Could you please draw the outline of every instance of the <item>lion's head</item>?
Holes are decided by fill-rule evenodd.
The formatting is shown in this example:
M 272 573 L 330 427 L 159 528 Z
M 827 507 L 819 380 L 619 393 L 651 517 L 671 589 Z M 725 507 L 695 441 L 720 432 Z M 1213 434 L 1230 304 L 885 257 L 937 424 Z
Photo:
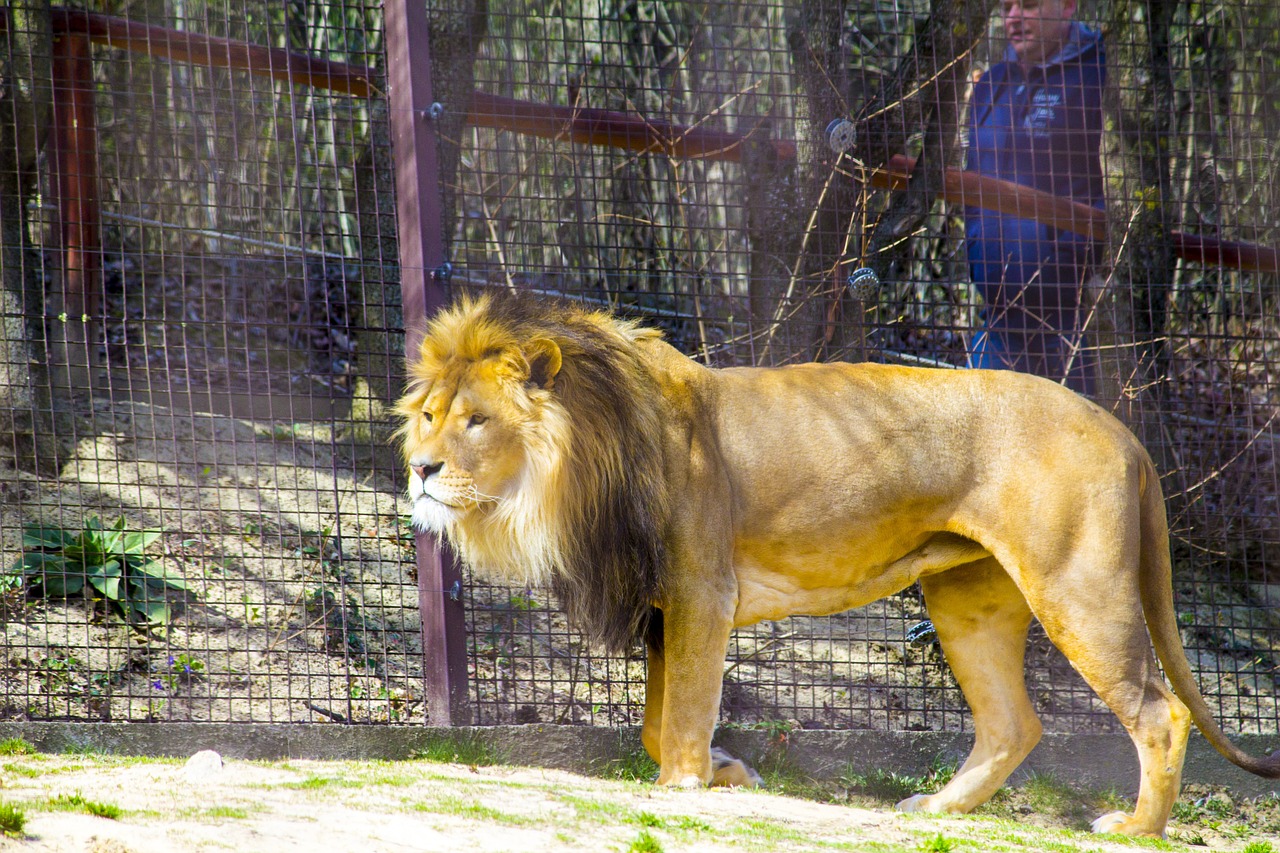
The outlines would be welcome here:
M 550 583 L 575 626 L 617 651 L 643 631 L 658 593 L 664 559 L 661 530 L 666 516 L 662 476 L 659 394 L 636 352 L 637 342 L 658 332 L 563 302 L 496 294 L 464 298 L 432 320 L 416 358 L 409 363 L 410 384 L 397 409 L 404 421 L 400 434 L 408 468 L 412 518 L 417 527 L 447 537 L 471 569 L 524 583 Z

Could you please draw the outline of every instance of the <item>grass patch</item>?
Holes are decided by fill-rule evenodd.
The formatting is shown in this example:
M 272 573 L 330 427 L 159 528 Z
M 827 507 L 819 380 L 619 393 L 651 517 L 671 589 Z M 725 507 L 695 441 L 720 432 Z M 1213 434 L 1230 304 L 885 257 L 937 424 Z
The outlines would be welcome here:
M 1019 788 L 1028 806 L 1035 811 L 1063 815 L 1070 813 L 1083 812 L 1084 805 L 1079 794 L 1074 788 L 1051 775 L 1034 773 Z
M 956 849 L 957 845 L 957 841 L 947 838 L 940 833 L 922 844 L 919 849 L 923 853 L 950 853 Z
M 607 801 L 570 795 L 561 795 L 558 799 L 563 803 L 572 807 L 575 811 L 578 818 L 607 823 L 633 820 L 633 814 L 627 806 Z
M 604 776 L 622 781 L 639 782 L 653 782 L 657 777 L 660 768 L 651 758 L 645 750 L 641 748 L 613 760 L 606 765 Z
M 662 853 L 663 849 L 660 843 L 651 833 L 643 829 L 628 847 L 628 853 Z
M 11 738 L 0 742 L 0 756 L 34 755 L 37 751 L 33 745 L 21 738 Z
M 117 820 L 125 814 L 122 809 L 114 804 L 104 803 L 86 799 L 79 792 L 69 795 L 60 795 L 49 800 L 49 809 L 53 811 L 84 812 L 95 816 L 113 820 Z
M 774 820 L 752 818 L 740 821 L 733 829 L 734 835 L 756 842 L 776 845 L 785 842 L 803 842 L 810 839 L 803 833 L 785 826 Z
M 626 817 L 626 822 L 635 823 L 645 828 L 679 832 L 711 832 L 712 828 L 707 822 L 685 815 L 667 817 L 663 817 L 641 810 Z
M 228 806 L 217 806 L 206 809 L 200 810 L 194 813 L 197 817 L 209 819 L 224 819 L 243 820 L 251 818 L 255 812 L 260 810 L 252 810 L 244 808 Z
M 37 778 L 46 775 L 45 771 L 24 765 L 10 762 L 3 765 L 3 769 L 6 774 L 28 778 Z
M 425 747 L 412 753 L 412 759 L 441 763 L 456 763 L 471 766 L 490 766 L 504 763 L 504 758 L 498 750 L 482 736 L 469 732 L 431 734 Z
M 846 771 L 841 777 L 840 782 L 852 792 L 881 801 L 895 803 L 918 793 L 931 794 L 937 792 L 955 776 L 957 765 L 949 763 L 937 763 L 921 776 L 877 768 L 865 774 Z
M 1021 784 L 1015 788 L 1004 787 L 987 803 L 978 810 L 978 814 L 998 816 L 1014 820 L 1029 813 L 1057 818 L 1074 830 L 1088 830 L 1092 820 L 1102 813 L 1124 809 L 1126 804 L 1116 801 L 1113 790 L 1087 791 L 1076 788 L 1051 774 L 1033 773 Z
M 291 790 L 317 790 L 329 788 L 353 788 L 364 787 L 364 783 L 359 780 L 328 776 L 319 776 L 313 775 L 299 781 L 283 783 L 280 787 Z
M 412 806 L 415 811 L 451 815 L 468 819 L 486 821 L 511 826 L 524 826 L 535 822 L 530 818 L 519 815 L 513 815 L 485 805 L 480 802 L 453 797 L 445 797 L 434 801 L 416 803 Z
M 1133 803 L 1112 788 L 1084 788 L 1074 786 L 1051 774 L 1033 773 L 1023 782 L 1015 787 L 1006 786 L 997 791 L 990 801 L 978 807 L 974 812 L 975 816 L 1001 818 L 1017 822 L 1030 814 L 1059 821 L 1065 831 L 1088 832 L 1094 819 L 1101 815 L 1116 811 L 1132 811 Z
M 22 836 L 26 822 L 25 812 L 19 807 L 6 803 L 0 803 L 0 833 L 6 836 L 17 837 Z
M 820 801 L 829 801 L 832 797 L 832 787 L 814 779 L 783 757 L 777 758 L 767 758 L 756 768 L 763 781 L 761 790 L 782 795 Z

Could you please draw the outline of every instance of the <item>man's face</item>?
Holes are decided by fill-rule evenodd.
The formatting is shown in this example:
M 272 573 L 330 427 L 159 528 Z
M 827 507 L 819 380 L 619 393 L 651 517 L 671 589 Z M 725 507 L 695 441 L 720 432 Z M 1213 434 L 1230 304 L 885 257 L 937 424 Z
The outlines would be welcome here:
M 1022 66 L 1031 66 L 1041 64 L 1054 55 L 1065 42 L 1076 10 L 1076 0 L 1003 0 L 1003 16 L 1006 35 Z

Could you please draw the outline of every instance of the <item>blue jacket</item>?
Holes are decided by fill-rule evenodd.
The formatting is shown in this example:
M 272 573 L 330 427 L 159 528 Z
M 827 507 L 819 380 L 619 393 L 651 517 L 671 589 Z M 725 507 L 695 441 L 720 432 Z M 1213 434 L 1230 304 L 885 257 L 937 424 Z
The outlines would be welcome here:
M 1103 117 L 1101 105 L 1106 60 L 1100 34 L 1076 22 L 1063 48 L 1045 64 L 1024 70 L 1009 47 L 1004 61 L 992 66 L 975 85 L 971 99 L 967 169 L 1037 189 L 1103 209 L 1104 189 L 1099 152 Z M 1002 350 L 1014 350 L 1004 364 L 981 364 L 1028 370 L 1061 379 L 1042 358 L 1053 353 L 1035 352 L 1031 364 L 1019 357 L 1018 349 L 1061 349 L 1061 342 L 1028 340 L 1025 333 L 1052 333 L 1077 328 L 1080 287 L 1089 266 L 1095 262 L 1098 249 L 1088 238 L 1039 223 L 975 207 L 965 209 L 967 250 L 971 276 L 987 304 L 985 323 Z

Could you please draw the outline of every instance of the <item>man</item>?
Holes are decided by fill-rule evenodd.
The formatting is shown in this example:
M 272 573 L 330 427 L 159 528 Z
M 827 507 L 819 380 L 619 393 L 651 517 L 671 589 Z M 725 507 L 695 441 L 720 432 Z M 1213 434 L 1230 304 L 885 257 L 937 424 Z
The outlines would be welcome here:
M 1106 74 L 1100 34 L 1075 21 L 1076 0 L 1004 0 L 1003 13 L 1007 44 L 1004 61 L 992 66 L 976 83 L 971 101 L 967 169 L 1034 188 L 1102 209 L 1104 204 L 1099 148 L 1102 125 L 1101 97 Z M 973 341 L 970 366 L 1021 370 L 1053 378 L 1086 395 L 1094 390 L 1096 359 L 1085 349 L 1082 328 L 1089 307 L 1083 298 L 1084 284 L 1100 248 L 1084 236 L 977 207 L 965 210 L 967 250 L 971 276 L 985 303 L 982 328 Z

